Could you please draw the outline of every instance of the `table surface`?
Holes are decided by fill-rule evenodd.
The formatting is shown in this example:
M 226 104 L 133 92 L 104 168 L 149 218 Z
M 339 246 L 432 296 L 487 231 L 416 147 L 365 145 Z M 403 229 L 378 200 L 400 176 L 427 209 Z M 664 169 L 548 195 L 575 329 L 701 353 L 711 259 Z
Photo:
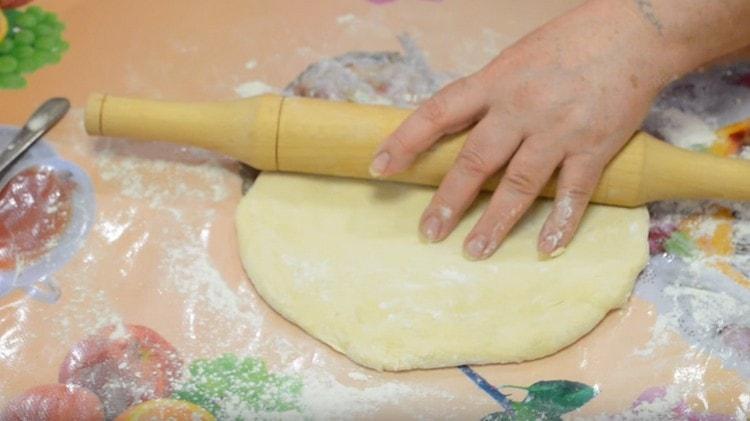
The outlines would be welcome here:
M 16 90 L 0 90 L 0 124 L 19 126 L 37 105 L 51 96 L 67 96 L 74 106 L 69 114 L 44 140 L 62 158 L 83 170 L 92 183 L 95 218 L 71 256 L 50 274 L 62 292 L 55 303 L 44 303 L 19 290 L 0 298 L 0 408 L 20 392 L 37 385 L 56 382 L 63 358 L 78 342 L 108 325 L 124 323 L 150 327 L 171 343 L 187 366 L 200 359 L 212 360 L 227 354 L 263 360 L 271 371 L 300 379 L 303 387 L 291 397 L 299 413 L 318 418 L 343 417 L 395 419 L 424 418 L 478 419 L 500 410 L 510 401 L 521 402 L 527 392 L 502 385 L 528 386 L 543 380 L 560 380 L 559 385 L 582 385 L 598 393 L 592 400 L 573 406 L 575 416 L 630 413 L 639 398 L 652 401 L 655 412 L 689 411 L 708 412 L 741 418 L 750 412 L 749 370 L 730 367 L 721 354 L 696 344 L 659 317 L 667 312 L 646 292 L 635 294 L 624 309 L 610 313 L 592 333 L 551 357 L 527 363 L 398 373 L 379 373 L 359 367 L 280 317 L 259 298 L 240 266 L 232 216 L 241 195 L 242 180 L 236 162 L 208 153 L 165 144 L 89 138 L 82 128 L 83 107 L 88 93 L 99 92 L 178 100 L 216 100 L 237 98 L 244 84 L 258 81 L 280 90 L 313 61 L 351 51 L 400 50 L 396 36 L 407 32 L 426 53 L 431 66 L 460 76 L 478 69 L 506 46 L 549 19 L 576 6 L 577 0 L 516 1 L 512 0 L 275 1 L 247 0 L 198 1 L 40 0 L 32 3 L 57 15 L 66 26 L 63 36 L 70 46 L 60 62 L 27 75 L 28 87 Z M 654 256 L 669 262 L 674 257 Z M 740 303 L 745 312 L 750 300 Z

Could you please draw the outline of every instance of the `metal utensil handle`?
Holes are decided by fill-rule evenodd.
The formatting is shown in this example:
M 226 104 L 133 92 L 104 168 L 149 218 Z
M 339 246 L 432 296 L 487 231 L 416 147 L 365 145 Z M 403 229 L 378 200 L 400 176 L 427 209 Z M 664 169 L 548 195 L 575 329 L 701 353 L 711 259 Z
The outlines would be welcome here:
M 27 150 L 65 115 L 70 106 L 69 100 L 62 98 L 52 98 L 44 103 L 34 112 L 25 125 L 4 150 L 0 151 L 0 176 Z

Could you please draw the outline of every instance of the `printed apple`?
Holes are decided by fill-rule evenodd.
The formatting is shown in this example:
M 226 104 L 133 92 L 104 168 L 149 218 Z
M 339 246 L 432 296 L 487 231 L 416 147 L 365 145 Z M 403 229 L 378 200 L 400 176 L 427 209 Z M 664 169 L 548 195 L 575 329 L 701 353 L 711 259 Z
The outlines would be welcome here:
M 105 419 L 104 410 L 100 399 L 92 392 L 80 386 L 59 384 L 50 384 L 35 387 L 26 391 L 14 399 L 10 403 L 0 414 L 0 421 L 24 421 L 28 420 L 43 421 L 66 421 L 70 420 L 83 421 L 101 421 Z
M 107 418 L 111 419 L 133 405 L 141 402 L 170 396 L 172 392 L 172 385 L 179 377 L 183 363 L 174 347 L 157 333 L 146 327 L 134 325 L 113 325 L 103 329 L 96 334 L 78 343 L 66 357 L 60 368 L 59 379 L 61 383 L 79 385 L 90 389 L 102 400 Z
M 17 8 L 32 2 L 34 0 L 0 0 L 0 8 L 4 9 Z

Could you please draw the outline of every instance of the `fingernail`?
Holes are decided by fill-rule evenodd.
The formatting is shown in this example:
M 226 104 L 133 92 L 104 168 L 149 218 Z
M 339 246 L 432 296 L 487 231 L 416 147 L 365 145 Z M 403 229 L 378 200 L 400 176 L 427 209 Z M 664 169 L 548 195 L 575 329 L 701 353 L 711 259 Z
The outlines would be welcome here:
M 387 152 L 381 152 L 373 160 L 369 169 L 370 175 L 374 177 L 380 177 L 384 173 L 388 166 L 391 160 L 390 154 Z
M 498 243 L 496 242 L 491 242 L 484 250 L 482 253 L 482 258 L 485 259 L 490 257 L 496 251 L 498 247 Z
M 470 240 L 465 249 L 465 251 L 471 259 L 476 260 L 482 258 L 485 250 L 487 246 L 487 240 L 481 235 L 479 235 Z
M 545 235 L 540 245 L 540 251 L 546 255 L 550 256 L 559 248 L 562 237 L 562 231 L 552 231 L 554 232 Z
M 540 254 L 542 259 L 549 259 L 557 257 L 561 255 L 565 251 L 565 247 L 561 243 L 562 237 L 563 235 L 561 231 L 556 231 L 543 237 L 543 240 L 540 245 Z
M 422 224 L 422 233 L 426 240 L 430 242 L 434 242 L 438 239 L 441 228 L 441 221 L 435 216 L 431 216 Z
M 540 256 L 542 260 L 552 259 L 558 257 L 563 254 L 566 250 L 566 247 L 558 247 L 551 252 L 549 253 L 542 251 L 540 255 Z
M 566 247 L 559 247 L 556 249 L 551 253 L 549 255 L 550 258 L 555 258 L 561 255 L 566 251 Z
M 485 248 L 482 253 L 482 258 L 484 259 L 488 258 L 495 253 L 499 246 L 501 239 L 504 238 L 505 226 L 501 221 L 495 225 L 493 229 L 491 238 L 493 239 Z

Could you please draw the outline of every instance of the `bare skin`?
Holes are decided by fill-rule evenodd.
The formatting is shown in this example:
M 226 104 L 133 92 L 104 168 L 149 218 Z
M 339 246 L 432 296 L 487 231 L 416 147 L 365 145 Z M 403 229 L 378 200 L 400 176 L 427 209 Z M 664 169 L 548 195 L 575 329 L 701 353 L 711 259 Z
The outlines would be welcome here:
M 426 240 L 437 243 L 449 235 L 477 196 L 484 181 L 501 170 L 506 171 L 485 212 L 464 241 L 464 251 L 470 259 L 484 259 L 492 255 L 539 194 L 555 171 L 559 171 L 555 204 L 539 236 L 538 249 L 543 256 L 557 256 L 572 239 L 605 166 L 627 142 L 643 121 L 656 94 L 669 82 L 707 62 L 750 44 L 750 1 L 744 0 L 592 0 L 539 28 L 510 47 L 480 71 L 448 85 L 415 111 L 381 146 L 369 169 L 374 176 L 387 177 L 403 171 L 444 135 L 471 128 L 467 141 L 421 218 L 420 231 Z

